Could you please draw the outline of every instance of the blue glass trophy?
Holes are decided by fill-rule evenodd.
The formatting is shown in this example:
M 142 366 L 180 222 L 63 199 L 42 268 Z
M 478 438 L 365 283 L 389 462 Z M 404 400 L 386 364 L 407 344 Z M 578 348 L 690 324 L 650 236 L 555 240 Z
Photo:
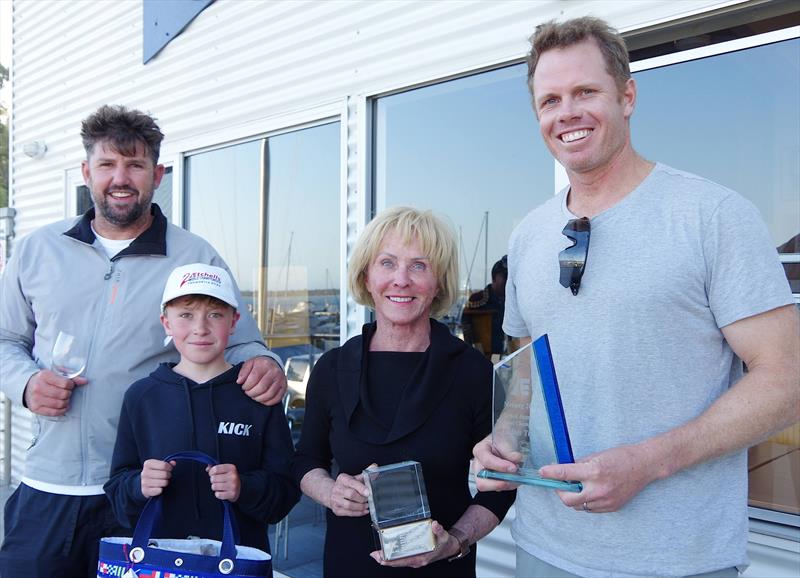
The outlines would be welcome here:
M 539 468 L 545 465 L 557 463 L 573 463 L 574 459 L 548 338 L 545 334 L 501 360 L 494 366 L 493 389 L 493 414 L 492 445 L 496 454 L 517 464 L 520 468 L 514 473 L 499 472 L 485 469 L 478 473 L 479 477 L 578 492 L 582 491 L 582 485 L 575 481 L 565 481 L 542 478 L 538 473 Z

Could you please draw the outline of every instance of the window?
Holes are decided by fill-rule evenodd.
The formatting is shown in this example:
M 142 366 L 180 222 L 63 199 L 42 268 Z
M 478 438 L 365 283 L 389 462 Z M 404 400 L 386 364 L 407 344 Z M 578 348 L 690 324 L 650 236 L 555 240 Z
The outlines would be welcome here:
M 797 259 L 800 248 L 800 138 L 800 108 L 800 39 L 794 38 L 639 72 L 635 74 L 640 96 L 632 122 L 635 144 L 641 155 L 696 173 L 734 189 L 752 201 L 760 210 L 773 236 L 773 242 L 783 256 L 784 265 L 794 293 L 800 293 L 800 266 Z
M 741 50 L 713 54 L 701 59 L 687 60 L 685 55 L 675 54 L 672 64 L 635 72 L 640 97 L 632 120 L 633 140 L 638 151 L 646 157 L 703 176 L 732 188 L 752 201 L 762 213 L 781 256 L 794 293 L 800 292 L 799 237 L 800 227 L 800 108 L 800 39 L 794 38 L 771 42 L 773 35 L 752 38 L 752 46 Z M 797 488 L 800 474 L 800 426 L 794 426 L 749 450 L 750 506 L 784 514 L 800 514 L 800 493 Z M 783 517 L 770 513 L 755 512 L 756 516 L 798 524 L 797 516 Z M 638 68 L 647 67 L 647 61 L 637 64 Z
M 334 122 L 187 156 L 185 163 L 186 200 L 186 222 L 189 229 L 208 240 L 224 258 L 241 288 L 244 304 L 257 321 L 268 346 L 285 361 L 302 355 L 315 362 L 317 354 L 340 344 L 339 300 L 340 259 L 339 242 L 340 220 L 340 123 Z M 296 396 L 297 404 L 301 403 L 303 396 Z
M 519 64 L 463 78 L 379 98 L 375 102 L 374 206 L 379 210 L 393 205 L 408 205 L 433 211 L 450 222 L 459 238 L 462 297 L 444 320 L 456 334 L 461 335 L 461 311 L 470 293 L 483 289 L 490 281 L 492 265 L 506 253 L 508 238 L 512 230 L 527 213 L 554 193 L 554 162 L 539 136 L 526 85 L 526 66 Z

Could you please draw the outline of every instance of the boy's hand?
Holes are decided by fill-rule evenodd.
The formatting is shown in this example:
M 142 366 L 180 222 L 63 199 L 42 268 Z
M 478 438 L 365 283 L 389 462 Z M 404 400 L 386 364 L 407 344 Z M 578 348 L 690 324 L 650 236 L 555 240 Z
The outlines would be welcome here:
M 218 465 L 206 468 L 210 478 L 212 490 L 217 498 L 221 500 L 227 500 L 231 502 L 236 502 L 240 494 L 241 485 L 240 480 L 236 466 L 232 464 L 218 464 Z
M 169 462 L 153 459 L 149 459 L 144 462 L 140 478 L 142 494 L 147 498 L 157 496 L 162 494 L 164 488 L 169 485 L 172 470 L 176 464 L 174 460 Z

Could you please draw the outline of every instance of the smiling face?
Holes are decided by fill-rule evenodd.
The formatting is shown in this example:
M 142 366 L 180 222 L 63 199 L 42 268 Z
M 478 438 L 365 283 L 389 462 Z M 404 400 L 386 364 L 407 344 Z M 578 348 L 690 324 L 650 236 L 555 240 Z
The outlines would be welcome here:
M 216 299 L 199 296 L 188 295 L 174 299 L 167 304 L 161 320 L 167 334 L 172 337 L 176 348 L 181 355 L 181 364 L 189 363 L 199 366 L 220 366 L 225 364 L 224 354 L 230 336 L 234 331 L 239 315 L 232 307 Z
M 148 227 L 151 221 L 150 206 L 154 190 L 160 183 L 164 170 L 163 165 L 154 165 L 153 160 L 142 144 L 137 144 L 134 156 L 126 156 L 115 150 L 108 141 L 97 141 L 88 159 L 82 163 L 82 171 L 86 184 L 89 188 L 96 209 L 94 222 L 95 230 L 102 236 L 114 239 L 125 239 L 134 238 Z
M 404 243 L 400 235 L 393 231 L 386 235 L 377 253 L 367 269 L 365 277 L 365 285 L 373 299 L 378 327 L 401 327 L 412 330 L 429 331 L 429 320 L 432 303 L 438 292 L 438 281 L 428 258 L 423 254 L 419 240 L 414 238 L 408 243 Z
M 540 130 L 546 144 L 555 158 L 571 173 L 589 173 L 607 168 L 630 147 L 629 119 L 634 109 L 636 90 L 634 81 L 629 79 L 621 93 L 614 79 L 608 72 L 600 50 L 595 41 L 590 39 L 570 46 L 546 51 L 540 57 L 533 76 L 534 107 L 540 124 Z

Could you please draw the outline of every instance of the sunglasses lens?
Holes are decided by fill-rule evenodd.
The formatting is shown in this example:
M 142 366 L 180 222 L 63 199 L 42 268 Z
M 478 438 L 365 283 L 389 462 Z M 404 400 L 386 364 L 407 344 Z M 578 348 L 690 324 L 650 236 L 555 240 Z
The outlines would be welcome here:
M 562 233 L 574 243 L 559 253 L 560 277 L 560 284 L 571 289 L 573 294 L 577 296 L 585 267 L 588 251 L 590 235 L 590 222 L 587 217 L 569 220 Z

